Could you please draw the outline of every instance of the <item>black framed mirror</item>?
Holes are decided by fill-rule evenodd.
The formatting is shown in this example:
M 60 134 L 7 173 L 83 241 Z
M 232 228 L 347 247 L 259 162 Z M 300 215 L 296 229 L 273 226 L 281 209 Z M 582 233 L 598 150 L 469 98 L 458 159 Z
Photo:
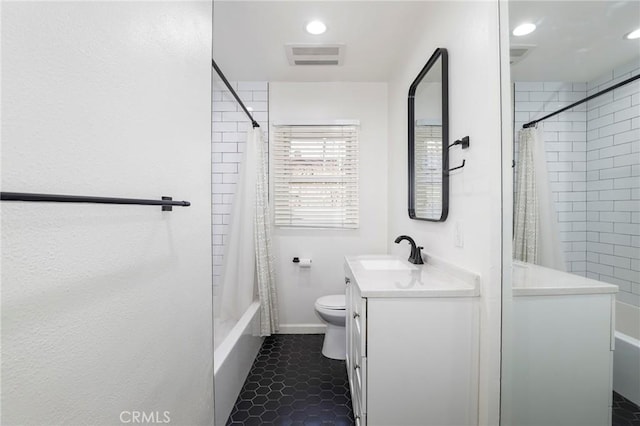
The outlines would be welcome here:
M 449 138 L 448 119 L 448 60 L 447 49 L 437 48 L 411 85 L 408 94 L 408 139 L 409 201 L 408 212 L 411 219 L 431 221 L 445 221 L 448 214 L 448 142 Z

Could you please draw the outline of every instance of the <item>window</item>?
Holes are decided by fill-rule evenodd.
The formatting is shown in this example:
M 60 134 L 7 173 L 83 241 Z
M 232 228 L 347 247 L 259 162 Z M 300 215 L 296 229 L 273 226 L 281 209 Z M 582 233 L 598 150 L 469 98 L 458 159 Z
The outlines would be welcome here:
M 358 173 L 358 128 L 353 125 L 324 125 L 302 126 L 275 126 L 272 155 L 273 165 L 272 173 L 274 185 L 274 217 L 276 226 L 291 227 L 338 228 L 355 229 L 359 224 Z
M 417 217 L 440 217 L 442 211 L 442 126 L 438 125 L 424 125 L 415 127 L 415 147 L 414 151 L 415 173 L 415 198 L 414 203 L 415 213 Z

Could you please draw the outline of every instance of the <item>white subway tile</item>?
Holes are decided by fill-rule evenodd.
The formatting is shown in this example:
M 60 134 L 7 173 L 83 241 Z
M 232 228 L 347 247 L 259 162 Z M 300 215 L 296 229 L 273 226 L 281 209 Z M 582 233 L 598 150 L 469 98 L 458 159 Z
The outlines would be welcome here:
M 244 91 L 268 91 L 268 82 L 264 81 L 241 81 L 237 83 L 237 89 Z
M 631 236 L 618 233 L 600 232 L 600 242 L 618 245 L 624 245 L 629 246 L 631 243 Z M 618 232 L 615 228 L 615 226 L 613 231 Z
M 238 109 L 238 105 L 234 100 L 233 102 L 229 101 L 222 101 L 218 102 L 213 102 L 213 111 L 218 111 L 222 112 L 231 111 L 237 111 Z
M 631 263 L 629 258 L 622 257 L 618 256 L 613 256 L 605 254 L 599 254 L 599 263 L 612 266 L 624 268 L 630 268 Z
M 599 194 L 599 200 L 631 200 L 631 194 L 630 189 L 618 189 L 614 190 L 600 191 Z
M 614 254 L 617 256 L 625 257 L 630 258 L 640 258 L 640 247 L 633 247 L 616 245 L 615 247 Z
M 629 108 L 631 105 L 631 98 L 628 96 L 606 104 L 600 107 L 600 115 L 604 115 L 617 112 Z
M 599 242 L 599 232 L 589 231 L 587 231 L 586 234 L 586 241 L 589 242 Z
M 243 157 L 241 153 L 223 153 L 223 157 L 222 161 L 225 163 L 241 163 L 242 161 L 242 157 Z
M 629 269 L 617 267 L 615 267 L 614 270 L 614 277 L 620 279 L 630 281 L 636 281 L 640 280 L 638 276 L 639 275 L 637 271 L 633 271 Z
M 572 126 L 571 122 L 555 122 L 545 121 L 543 127 L 544 125 L 544 128 L 545 132 L 549 131 L 572 131 Z
M 574 102 L 582 99 L 586 97 L 586 92 L 580 92 L 564 91 L 558 93 L 558 100 L 561 101 L 567 101 Z
M 631 153 L 631 146 L 630 142 L 625 144 L 616 145 L 609 147 L 600 149 L 599 154 L 601 159 L 604 158 L 617 156 L 626 155 Z M 640 156 L 638 159 L 640 163 Z
M 640 200 L 630 200 L 628 201 L 615 201 L 615 211 L 620 211 L 624 212 L 626 211 L 631 212 L 640 210 Z
M 226 153 L 233 153 L 237 152 L 237 144 L 233 143 L 217 143 L 213 145 L 213 152 Z
M 576 132 L 572 131 L 570 132 L 559 132 L 558 135 L 558 140 L 562 142 L 563 141 L 582 142 L 586 141 L 586 136 L 585 132 Z
M 614 188 L 618 189 L 627 188 L 636 188 L 640 187 L 640 178 L 636 177 L 629 177 L 625 178 L 619 178 L 614 180 Z
M 587 266 L 587 271 L 589 272 L 606 275 L 611 276 L 614 274 L 614 268 L 615 267 L 603 264 L 588 263 Z
M 572 202 L 572 211 L 578 212 L 581 211 L 585 211 L 587 210 L 586 205 L 587 204 L 586 201 L 582 201 L 584 202 Z
M 574 191 L 579 192 L 586 191 L 587 189 L 586 181 L 581 181 L 577 182 L 573 182 L 571 183 L 572 187 L 571 190 Z
M 599 179 L 609 179 L 614 178 L 612 179 L 619 178 L 628 177 L 632 175 L 631 167 L 627 166 L 623 167 L 618 167 L 609 169 L 599 170 Z
M 610 233 L 614 231 L 614 225 L 613 223 L 605 222 L 588 222 L 587 225 L 587 230 L 591 232 L 593 232 Z
M 608 180 L 603 180 L 589 181 L 587 184 L 587 190 L 590 191 L 608 190 L 613 189 L 614 185 L 614 180 L 612 179 L 606 179 Z
M 590 211 L 613 211 L 614 203 L 613 201 L 588 201 L 587 204 L 587 210 Z M 625 201 L 619 201 L 615 203 L 625 203 Z
M 614 232 L 618 234 L 635 235 L 640 235 L 640 224 L 630 223 L 614 223 Z
M 603 222 L 614 222 L 627 223 L 631 223 L 631 212 L 600 212 L 599 216 L 599 220 Z
M 554 101 L 558 101 L 558 93 L 554 92 L 523 92 L 528 94 L 528 99 L 522 101 L 543 102 L 543 103 Z
M 626 109 L 618 111 L 614 113 L 614 121 L 617 122 L 634 118 L 640 116 L 640 114 L 638 106 L 633 106 Z M 624 98 L 627 99 L 631 99 L 629 98 Z
M 614 158 L 614 167 L 620 167 L 640 164 L 640 153 L 629 153 L 628 155 L 618 156 Z M 624 144 L 623 146 L 628 145 L 630 148 L 630 144 Z
M 268 93 L 265 89 L 265 91 L 253 91 L 253 101 L 268 101 Z
M 610 169 L 614 166 L 614 159 L 612 158 L 606 158 L 602 159 L 589 161 L 587 163 L 587 169 L 591 171 L 593 170 Z
M 639 92 L 640 92 L 640 81 L 637 80 L 627 84 L 618 88 L 613 91 L 613 99 L 619 99 L 630 96 Z
M 587 242 L 587 251 L 592 252 L 604 254 L 614 254 L 614 245 L 608 244 L 599 243 L 591 242 Z
M 539 82 L 515 82 L 515 90 L 518 91 L 543 91 L 544 87 L 543 83 Z

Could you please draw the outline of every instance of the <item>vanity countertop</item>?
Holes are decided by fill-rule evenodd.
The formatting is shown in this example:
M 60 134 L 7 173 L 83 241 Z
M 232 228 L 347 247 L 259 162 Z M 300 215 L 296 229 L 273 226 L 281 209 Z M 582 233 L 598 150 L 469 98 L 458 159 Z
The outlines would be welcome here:
M 537 265 L 518 261 L 514 261 L 513 264 L 512 286 L 513 296 L 557 295 L 584 294 L 595 294 L 618 293 L 618 286 L 587 278 L 582 276 Z
M 358 284 L 362 297 L 474 297 L 480 296 L 479 275 L 427 256 L 427 262 L 422 265 L 415 265 L 403 259 L 389 255 L 361 255 L 345 257 L 345 269 L 353 275 Z

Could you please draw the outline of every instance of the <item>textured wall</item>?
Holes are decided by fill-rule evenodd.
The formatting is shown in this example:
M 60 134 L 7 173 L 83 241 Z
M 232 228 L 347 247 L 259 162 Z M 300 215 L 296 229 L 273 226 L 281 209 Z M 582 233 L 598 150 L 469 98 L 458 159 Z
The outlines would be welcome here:
M 2 425 L 76 424 L 113 425 L 132 418 L 122 411 L 140 411 L 163 421 L 167 410 L 172 424 L 213 424 L 210 218 L 211 2 L 2 2 L 2 191 L 15 191 L 150 198 L 166 195 L 191 201 L 193 206 L 164 213 L 157 207 L 2 202 Z

